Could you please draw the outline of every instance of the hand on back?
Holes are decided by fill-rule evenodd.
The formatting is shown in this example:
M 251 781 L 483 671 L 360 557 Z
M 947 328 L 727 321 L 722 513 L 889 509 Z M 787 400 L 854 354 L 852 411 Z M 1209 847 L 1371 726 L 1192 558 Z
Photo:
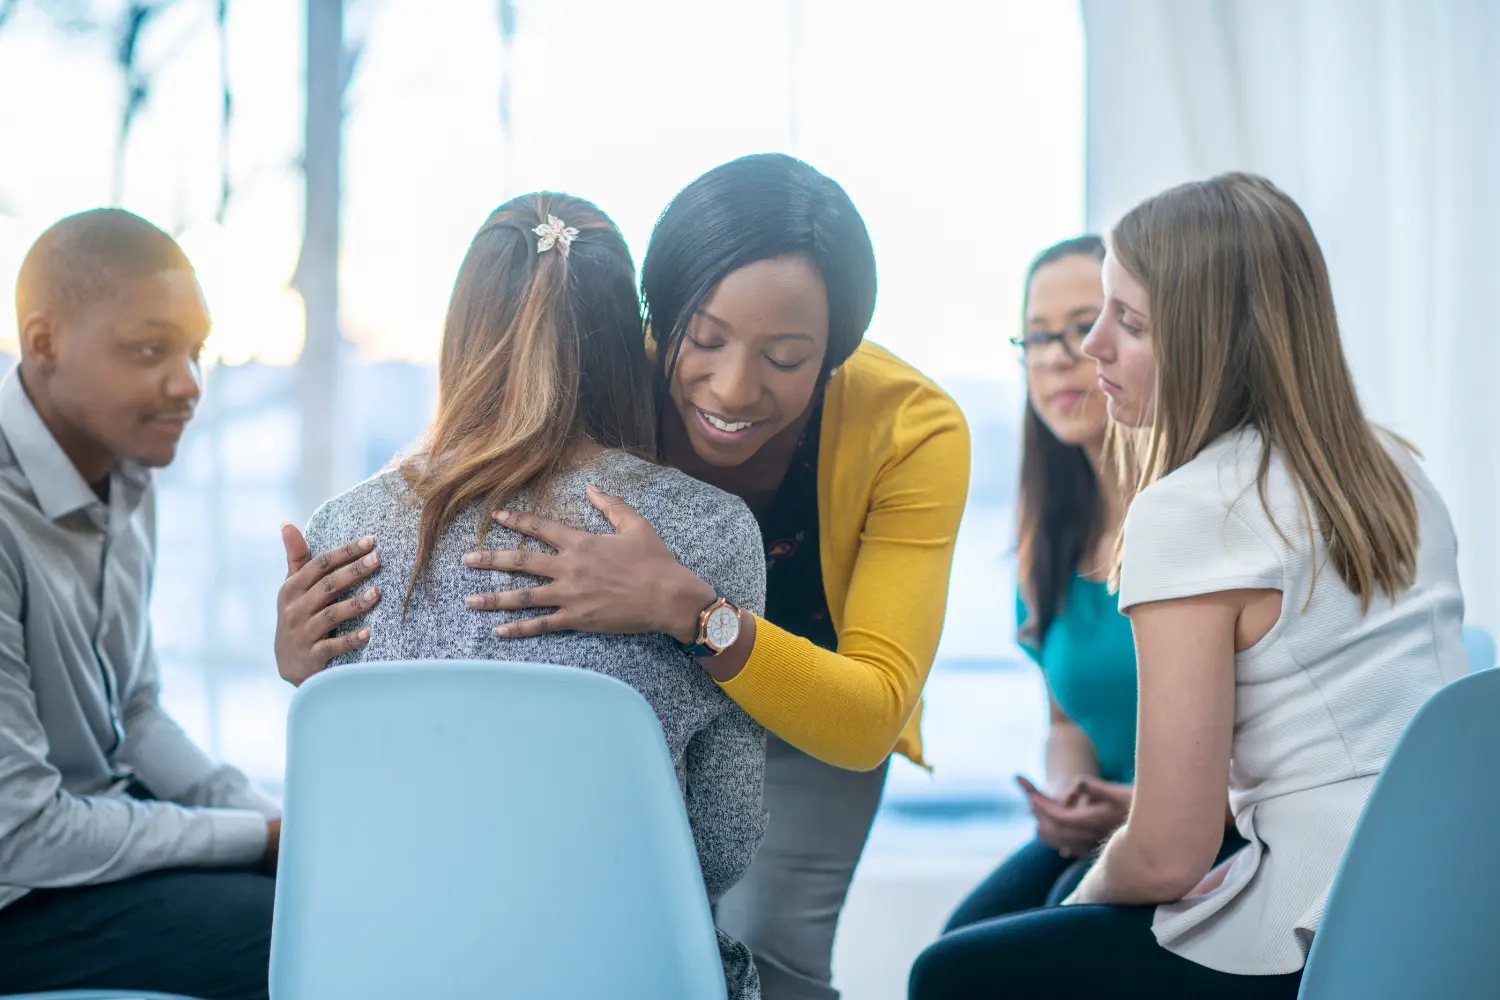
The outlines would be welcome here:
M 681 565 L 648 521 L 623 501 L 590 486 L 590 501 L 610 521 L 614 534 L 595 534 L 525 513 L 503 510 L 494 512 L 495 521 L 521 535 L 547 543 L 554 551 L 553 555 L 526 549 L 483 549 L 466 554 L 464 561 L 468 568 L 529 575 L 548 581 L 538 586 L 470 595 L 466 606 L 478 611 L 515 611 L 536 608 L 553 609 L 549 613 L 496 625 L 495 632 L 501 638 L 519 638 L 566 630 L 611 634 L 659 632 L 690 642 L 695 637 L 698 613 L 713 600 L 713 590 Z
M 287 577 L 278 594 L 275 651 L 280 676 L 296 686 L 326 667 L 335 656 L 359 648 L 369 641 L 369 628 L 363 628 L 332 638 L 333 629 L 371 609 L 382 597 L 377 586 L 338 601 L 339 596 L 353 588 L 379 568 L 379 556 L 370 537 L 356 540 L 313 556 L 302 533 L 295 526 L 283 525 L 282 536 L 288 563 Z

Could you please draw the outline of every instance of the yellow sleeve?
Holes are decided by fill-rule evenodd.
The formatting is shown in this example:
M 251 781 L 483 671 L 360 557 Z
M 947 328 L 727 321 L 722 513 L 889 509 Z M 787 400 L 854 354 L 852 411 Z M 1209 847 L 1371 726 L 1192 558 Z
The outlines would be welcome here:
M 755 643 L 747 664 L 737 676 L 722 685 L 725 691 L 767 730 L 810 755 L 838 767 L 862 771 L 876 768 L 890 755 L 916 707 L 936 653 L 944 620 L 955 542 L 967 496 L 970 459 L 969 436 L 961 415 L 953 406 L 951 416 L 896 463 L 885 468 L 875 485 L 839 628 L 839 652 L 834 654 L 757 617 Z

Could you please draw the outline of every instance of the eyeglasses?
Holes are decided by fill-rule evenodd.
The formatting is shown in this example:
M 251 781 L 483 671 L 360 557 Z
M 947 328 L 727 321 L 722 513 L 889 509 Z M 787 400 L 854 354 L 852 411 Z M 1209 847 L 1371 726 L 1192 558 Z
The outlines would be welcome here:
M 1060 332 L 1040 331 L 1031 331 L 1020 337 L 1011 338 L 1010 343 L 1020 350 L 1027 364 L 1039 364 L 1045 356 L 1046 350 L 1053 343 L 1060 344 L 1067 360 L 1071 363 L 1082 359 L 1082 344 L 1094 325 L 1094 320 L 1073 323 Z

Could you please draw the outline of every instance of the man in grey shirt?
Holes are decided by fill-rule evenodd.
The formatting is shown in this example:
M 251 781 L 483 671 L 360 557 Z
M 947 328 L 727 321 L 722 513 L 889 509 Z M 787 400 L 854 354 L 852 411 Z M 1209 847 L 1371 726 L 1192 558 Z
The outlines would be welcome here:
M 265 998 L 279 805 L 253 789 L 242 773 L 211 761 L 162 709 L 147 609 L 156 552 L 152 469 L 170 463 L 200 395 L 199 355 L 210 324 L 193 268 L 175 242 L 158 228 L 122 210 L 98 210 L 63 219 L 39 238 L 22 265 L 16 293 L 22 362 L 0 381 L 0 994 L 66 988 L 153 990 L 213 998 Z

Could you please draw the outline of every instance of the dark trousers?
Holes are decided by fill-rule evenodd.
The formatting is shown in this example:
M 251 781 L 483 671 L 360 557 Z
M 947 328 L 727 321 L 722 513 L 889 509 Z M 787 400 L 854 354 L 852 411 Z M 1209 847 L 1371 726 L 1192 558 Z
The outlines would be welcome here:
M 33 892 L 0 911 L 0 995 L 59 989 L 112 989 L 183 994 L 208 1000 L 266 1000 L 274 886 L 274 878 L 254 871 L 173 870 L 157 872 L 103 885 Z
M 1057 906 L 1080 882 L 1095 859 L 1067 860 L 1046 844 L 1034 839 L 1009 858 L 962 903 L 949 920 L 944 936 L 926 950 L 914 966 L 909 985 L 910 1000 L 1014 998 L 1018 1000 L 1091 1000 L 1111 996 L 1139 996 L 1162 1000 L 1295 1000 L 1302 973 L 1274 976 L 1238 976 L 1209 969 L 1159 947 L 1151 930 L 1154 907 L 1094 906 Z M 1234 830 L 1227 830 L 1216 865 L 1247 844 Z
M 909 979 L 909 1000 L 1098 1000 L 1109 997 L 1139 997 L 1166 1000 L 1296 1000 L 1302 973 L 1268 976 L 1242 976 L 1215 971 L 1172 953 L 1158 945 L 1151 930 L 1154 907 L 1075 905 L 1039 909 L 979 923 L 942 937 L 919 957 Z
M 1005 861 L 963 901 L 948 921 L 944 934 L 988 920 L 1061 903 L 1079 884 L 1094 862 L 1095 856 L 1079 859 L 1065 859 L 1054 848 L 1039 840 L 1032 840 Z M 1228 828 L 1215 865 L 1225 860 L 1248 843 L 1235 831 Z
M 1059 903 L 1078 885 L 1094 859 L 1065 859 L 1049 844 L 1034 839 L 1015 852 L 967 896 L 950 918 L 944 930 L 945 934 L 991 919 Z

